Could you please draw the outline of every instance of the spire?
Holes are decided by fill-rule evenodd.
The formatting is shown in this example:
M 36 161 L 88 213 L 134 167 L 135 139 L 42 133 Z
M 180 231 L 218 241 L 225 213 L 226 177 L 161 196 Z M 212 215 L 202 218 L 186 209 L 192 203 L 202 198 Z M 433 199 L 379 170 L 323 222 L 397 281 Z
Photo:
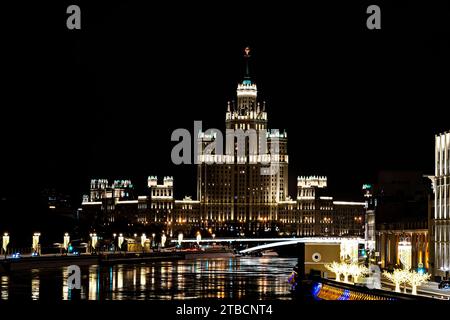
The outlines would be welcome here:
M 251 81 L 249 69 L 250 50 L 249 46 L 244 49 L 244 55 L 246 67 L 245 71 L 245 75 L 241 83 L 237 87 L 237 94 L 238 100 L 237 105 L 237 109 L 244 113 L 245 110 L 249 111 L 253 111 L 254 107 L 256 106 L 257 90 L 256 84 Z
M 247 46 L 244 50 L 245 66 L 245 74 L 243 83 L 246 84 L 251 84 L 249 66 L 249 61 L 251 56 L 250 53 L 250 47 Z

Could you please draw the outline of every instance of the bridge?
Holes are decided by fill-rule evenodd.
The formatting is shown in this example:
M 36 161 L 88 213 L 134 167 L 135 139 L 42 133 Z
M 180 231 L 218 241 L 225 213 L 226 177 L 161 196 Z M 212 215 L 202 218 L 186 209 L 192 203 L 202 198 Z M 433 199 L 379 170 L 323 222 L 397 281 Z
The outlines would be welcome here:
M 349 238 L 327 237 L 307 237 L 303 238 L 233 238 L 201 239 L 185 239 L 181 240 L 182 243 L 215 243 L 226 242 L 230 243 L 247 242 L 271 242 L 267 244 L 258 245 L 251 248 L 248 248 L 240 251 L 240 253 L 248 253 L 256 251 L 260 251 L 281 246 L 294 245 L 298 243 L 340 243 L 349 241 L 361 243 L 365 243 L 365 240 L 360 238 Z M 176 240 L 171 240 L 171 242 L 179 243 L 180 241 Z

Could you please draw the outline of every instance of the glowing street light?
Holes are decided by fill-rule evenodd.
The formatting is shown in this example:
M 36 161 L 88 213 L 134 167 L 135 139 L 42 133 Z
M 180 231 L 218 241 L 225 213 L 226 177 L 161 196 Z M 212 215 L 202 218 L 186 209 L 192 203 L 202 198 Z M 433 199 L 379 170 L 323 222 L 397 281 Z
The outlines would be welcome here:
M 41 234 L 39 233 L 35 233 L 33 234 L 32 243 L 32 251 L 34 252 L 38 252 L 39 248 L 39 239 Z
M 91 247 L 94 252 L 96 249 L 97 244 L 98 240 L 97 234 L 96 233 L 92 233 L 90 234 L 91 240 Z
M 141 236 L 141 242 L 142 250 L 144 250 L 146 241 L 147 241 L 147 238 L 144 232 Z
M 196 241 L 197 239 L 197 242 L 198 246 L 200 242 L 202 238 L 201 239 L 201 235 L 200 232 L 197 232 Z
M 6 257 L 7 252 L 7 248 L 9 244 L 10 240 L 9 234 L 8 233 L 4 233 L 3 237 L 2 238 L 2 245 L 3 251 Z
M 161 247 L 165 248 L 163 247 L 165 247 L 166 239 L 166 235 L 163 233 L 161 237 Z
M 112 243 L 113 245 L 114 251 L 115 253 L 117 249 L 116 246 L 116 240 L 117 234 L 115 233 L 113 233 L 113 239 Z
M 183 233 L 179 233 L 178 236 L 178 245 L 181 246 L 183 239 Z
M 65 233 L 64 238 L 63 246 L 66 251 L 67 251 L 70 241 L 70 237 L 68 233 Z
M 120 233 L 118 239 L 118 247 L 121 252 L 121 250 L 124 240 L 124 238 L 122 233 Z

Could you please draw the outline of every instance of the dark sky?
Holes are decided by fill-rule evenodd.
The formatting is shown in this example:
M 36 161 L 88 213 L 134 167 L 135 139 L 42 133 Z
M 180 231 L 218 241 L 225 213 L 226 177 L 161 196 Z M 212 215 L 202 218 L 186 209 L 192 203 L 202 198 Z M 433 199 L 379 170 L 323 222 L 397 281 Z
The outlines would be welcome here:
M 211 127 L 223 128 L 227 100 L 234 99 L 236 86 L 243 73 L 242 49 L 248 45 L 252 47 L 252 72 L 262 99 L 266 100 L 270 127 L 288 130 L 290 163 L 290 193 L 294 196 L 297 175 L 328 175 L 331 192 L 342 199 L 351 199 L 359 195 L 362 183 L 375 181 L 379 169 L 409 169 L 432 173 L 434 157 L 434 134 L 450 129 L 448 114 L 450 59 L 450 6 L 444 3 L 400 1 L 389 4 L 375 1 L 350 4 L 318 3 L 313 4 L 278 1 L 263 5 L 258 1 L 186 2 L 155 5 L 153 1 L 122 3 L 103 1 L 44 2 L 39 0 L 32 5 L 24 4 L 2 10 L 4 65 L 4 101 L 2 108 L 2 196 L 21 199 L 28 194 L 30 199 L 45 187 L 55 187 L 81 201 L 81 192 L 87 192 L 90 178 L 130 178 L 142 187 L 148 175 L 174 175 L 177 198 L 189 193 L 195 197 L 196 179 L 194 165 L 175 166 L 170 162 L 171 134 L 175 128 L 188 128 L 192 133 L 194 120 L 202 120 L 205 129 Z M 82 12 L 82 31 L 67 30 L 65 8 L 71 3 L 80 4 Z M 369 4 L 379 4 L 382 11 L 382 30 L 367 30 L 365 10 Z

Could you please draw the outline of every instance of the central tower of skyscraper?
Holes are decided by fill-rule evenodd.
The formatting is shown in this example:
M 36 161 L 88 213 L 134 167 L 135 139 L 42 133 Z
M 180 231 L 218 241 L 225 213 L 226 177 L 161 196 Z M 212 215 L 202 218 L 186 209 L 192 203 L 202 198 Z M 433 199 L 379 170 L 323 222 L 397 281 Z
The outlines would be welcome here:
M 197 192 L 200 203 L 200 215 L 202 227 L 223 231 L 235 231 L 248 234 L 273 228 L 278 218 L 278 202 L 285 201 L 288 196 L 288 170 L 287 137 L 285 132 L 281 133 L 277 130 L 267 130 L 268 119 L 264 104 L 257 101 L 257 87 L 250 75 L 250 50 L 247 46 L 244 53 L 245 65 L 245 71 L 243 79 L 237 86 L 237 102 L 228 102 L 225 125 L 227 133 L 240 131 L 245 134 L 245 151 L 238 149 L 244 146 L 238 143 L 237 139 L 227 140 L 227 160 L 222 163 L 208 163 L 201 161 L 198 165 Z M 200 139 L 204 146 L 215 138 L 211 135 L 207 135 L 202 133 Z M 257 148 L 251 142 L 251 133 L 258 133 Z M 277 170 L 269 170 L 265 173 L 264 169 L 272 165 Z
M 240 129 L 247 130 L 251 129 L 258 130 L 265 130 L 267 127 L 267 114 L 265 111 L 265 104 L 261 105 L 257 100 L 257 88 L 256 84 L 252 82 L 249 71 L 250 49 L 246 47 L 244 56 L 245 60 L 245 76 L 241 83 L 238 84 L 237 91 L 237 106 L 233 103 L 229 102 L 226 117 L 226 129 Z

